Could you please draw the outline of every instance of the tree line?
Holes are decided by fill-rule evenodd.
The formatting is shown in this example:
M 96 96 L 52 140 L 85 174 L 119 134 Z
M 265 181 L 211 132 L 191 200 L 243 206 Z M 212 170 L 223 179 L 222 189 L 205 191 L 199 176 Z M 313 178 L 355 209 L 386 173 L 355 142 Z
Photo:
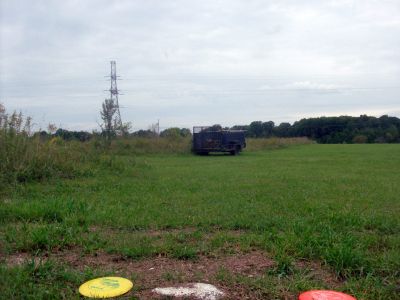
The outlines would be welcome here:
M 254 121 L 247 125 L 242 126 L 238 125 L 232 127 L 232 129 L 237 129 L 246 130 L 246 136 L 255 138 L 282 137 L 307 137 L 321 143 L 400 143 L 400 119 L 395 117 L 391 117 L 384 115 L 378 118 L 372 116 L 362 115 L 358 117 L 345 116 L 329 117 L 305 118 L 295 122 L 291 125 L 290 123 L 281 123 L 277 126 L 271 121 L 266 122 L 258 121 Z
M 291 124 L 285 122 L 278 125 L 271 121 L 254 121 L 247 125 L 236 125 L 232 127 L 223 127 L 220 125 L 212 125 L 213 130 L 231 129 L 232 130 L 245 130 L 246 137 L 258 138 L 281 137 L 307 137 L 321 143 L 400 143 L 400 119 L 396 117 L 390 117 L 386 115 L 379 117 L 375 117 L 364 115 L 357 117 L 346 116 L 330 117 L 304 118 Z M 63 129 L 59 129 L 51 136 L 57 136 L 67 140 L 73 140 L 86 141 L 90 139 L 94 136 L 101 136 L 105 134 L 104 132 L 71 131 Z M 160 132 L 159 136 L 171 138 L 187 137 L 191 135 L 191 130 L 187 128 L 182 128 L 172 127 L 164 130 Z M 140 130 L 133 132 L 126 132 L 125 137 L 139 137 L 150 138 L 157 137 L 158 135 L 155 130 Z M 40 135 L 50 135 L 45 132 L 41 132 Z
M 73 131 L 59 128 L 53 133 L 43 130 L 39 132 L 35 133 L 35 135 L 38 135 L 43 138 L 58 137 L 68 141 L 73 140 L 84 142 L 89 140 L 95 137 L 106 137 L 109 135 L 103 131 L 95 131 L 91 132 L 83 131 Z M 191 130 L 187 128 L 172 127 L 161 131 L 159 135 L 153 130 L 140 130 L 132 132 L 126 132 L 122 135 L 127 138 L 131 137 L 154 138 L 159 136 L 162 137 L 172 138 L 187 137 L 191 136 Z M 113 136 L 117 136 L 115 132 Z

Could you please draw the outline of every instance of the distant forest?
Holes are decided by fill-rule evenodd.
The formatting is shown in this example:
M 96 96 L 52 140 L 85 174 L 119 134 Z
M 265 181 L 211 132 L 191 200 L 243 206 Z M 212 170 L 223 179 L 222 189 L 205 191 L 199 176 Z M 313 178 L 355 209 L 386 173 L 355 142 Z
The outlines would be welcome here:
M 326 143 L 330 144 L 337 143 L 400 143 L 400 119 L 396 117 L 391 117 L 384 115 L 379 118 L 365 115 L 357 117 L 344 116 L 336 117 L 329 117 L 307 118 L 297 121 L 292 124 L 288 123 L 281 123 L 278 125 L 271 121 L 254 121 L 247 125 L 236 125 L 230 128 L 219 125 L 212 125 L 216 129 L 223 129 L 246 130 L 246 137 L 258 138 L 281 137 L 307 137 L 321 143 Z M 91 133 L 83 131 L 70 131 L 62 129 L 58 129 L 53 135 L 67 140 L 74 139 L 84 141 L 91 139 L 95 135 L 101 135 L 101 133 Z M 168 128 L 160 133 L 160 137 L 186 137 L 191 135 L 191 131 L 186 128 Z M 157 136 L 155 132 L 151 130 L 140 130 L 129 134 L 129 136 L 144 137 L 149 138 Z M 41 132 L 40 135 L 49 135 L 45 132 Z
M 277 126 L 271 121 L 267 122 L 255 121 L 245 126 L 234 126 L 233 129 L 245 129 L 248 137 L 307 137 L 321 143 L 326 143 L 330 144 L 337 143 L 400 143 L 400 119 L 395 117 L 391 117 L 384 115 L 378 118 L 366 115 L 362 115 L 358 117 L 345 116 L 335 117 L 328 117 L 308 118 L 297 121 L 292 125 L 289 123 L 282 123 Z

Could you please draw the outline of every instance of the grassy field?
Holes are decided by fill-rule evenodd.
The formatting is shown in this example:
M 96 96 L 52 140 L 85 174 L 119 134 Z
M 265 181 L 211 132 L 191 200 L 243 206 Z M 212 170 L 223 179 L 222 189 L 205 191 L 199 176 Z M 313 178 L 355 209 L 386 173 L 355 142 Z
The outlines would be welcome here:
M 189 154 L 139 155 L 120 155 L 106 161 L 110 168 L 104 168 L 101 163 L 87 176 L 74 179 L 59 179 L 47 182 L 18 185 L 0 199 L 0 299 L 79 299 L 77 289 L 81 283 L 96 276 L 115 274 L 126 276 L 134 282 L 134 290 L 124 297 L 130 299 L 151 299 L 151 289 L 158 286 L 172 285 L 181 282 L 205 281 L 216 285 L 226 291 L 228 299 L 296 299 L 300 291 L 316 288 L 326 288 L 345 291 L 361 299 L 399 299 L 400 285 L 400 145 L 379 144 L 367 145 L 323 145 L 311 144 L 266 151 L 246 151 L 238 156 L 219 155 L 211 156 L 194 156 Z

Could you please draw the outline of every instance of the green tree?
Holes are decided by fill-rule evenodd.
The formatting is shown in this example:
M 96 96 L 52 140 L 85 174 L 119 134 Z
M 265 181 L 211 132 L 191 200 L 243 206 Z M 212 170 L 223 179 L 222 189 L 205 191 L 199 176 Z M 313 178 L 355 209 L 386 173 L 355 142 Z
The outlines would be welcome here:
M 191 136 L 191 132 L 190 129 L 186 128 L 182 128 L 181 130 L 180 128 L 180 134 L 182 137 L 186 137 Z
M 262 123 L 262 136 L 265 137 L 271 137 L 273 134 L 274 129 L 275 125 L 274 122 L 270 121 Z
M 161 138 L 162 137 L 175 138 L 179 138 L 181 136 L 180 133 L 180 129 L 176 127 L 172 127 L 174 128 L 170 128 L 166 129 L 160 133 Z
M 249 130 L 249 136 L 252 137 L 262 137 L 263 133 L 263 125 L 262 121 L 254 121 L 250 123 Z
M 116 121 L 115 114 L 117 110 L 117 107 L 113 99 L 105 99 L 105 100 L 102 104 L 102 109 L 100 112 L 103 123 L 101 126 L 102 131 L 106 138 L 109 140 L 116 135 L 117 126 Z
M 290 136 L 290 131 L 291 127 L 290 123 L 288 123 L 282 122 L 284 123 L 280 123 L 280 125 L 275 127 L 274 130 L 274 134 L 279 137 L 286 137 Z

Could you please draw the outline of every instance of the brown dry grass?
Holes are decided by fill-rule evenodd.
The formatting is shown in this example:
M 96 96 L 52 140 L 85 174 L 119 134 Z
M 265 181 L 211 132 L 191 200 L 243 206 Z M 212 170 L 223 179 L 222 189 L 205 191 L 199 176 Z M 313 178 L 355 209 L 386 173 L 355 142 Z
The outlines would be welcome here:
M 275 149 L 284 148 L 289 146 L 300 145 L 311 144 L 315 142 L 306 137 L 299 137 L 285 138 L 274 137 L 270 138 L 250 138 L 246 139 L 247 146 L 246 151 L 257 151 Z

